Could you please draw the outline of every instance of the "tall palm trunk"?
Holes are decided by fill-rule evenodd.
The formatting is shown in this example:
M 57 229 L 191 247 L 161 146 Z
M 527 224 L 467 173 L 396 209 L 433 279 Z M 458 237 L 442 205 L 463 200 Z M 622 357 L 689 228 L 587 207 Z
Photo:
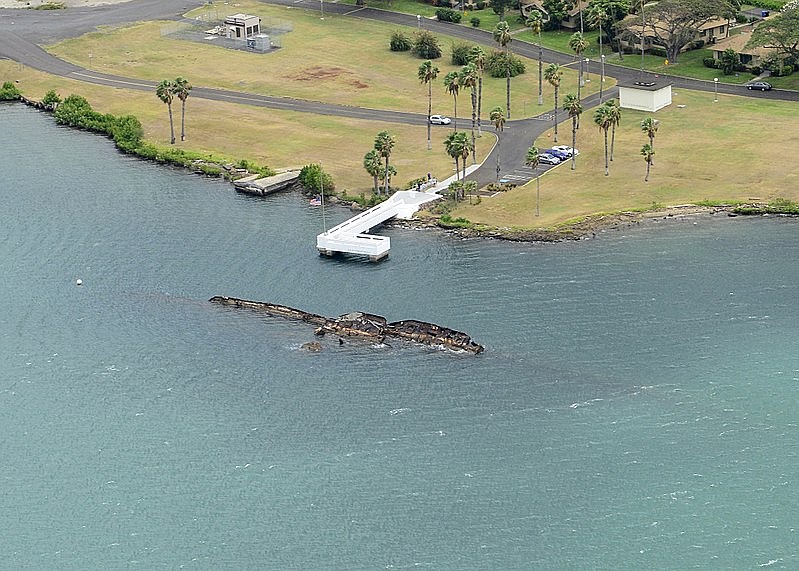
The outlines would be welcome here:
M 457 95 L 454 95 L 454 107 L 453 124 L 453 128 L 457 133 Z
M 559 87 L 555 85 L 554 94 L 554 104 L 555 102 L 554 111 L 554 120 L 555 124 L 554 129 L 554 142 L 557 143 L 558 141 L 558 122 L 557 118 L 558 112 L 558 101 Z
M 612 126 L 611 144 L 610 149 L 610 161 L 613 161 L 613 155 L 615 140 L 616 123 L 614 122 Z
M 473 86 L 471 89 L 472 115 L 472 122 L 471 135 L 472 151 L 471 151 L 473 163 L 474 165 L 476 163 L 475 148 L 476 150 L 475 135 L 475 130 L 477 122 L 477 94 L 476 90 Z
M 506 114 L 507 119 L 511 119 L 510 94 L 511 79 L 510 66 L 510 61 L 508 57 L 506 68 L 506 82 L 507 116 Z
M 387 155 L 385 158 L 385 195 L 388 196 L 390 183 L 389 184 L 390 179 L 389 168 L 389 158 Z
M 171 140 L 171 144 L 175 144 L 176 139 L 175 137 L 173 119 L 172 107 L 171 102 L 167 104 L 168 106 L 168 110 L 170 125 Z
M 538 49 L 539 47 L 538 68 L 538 105 L 543 105 L 543 63 L 542 64 L 543 52 L 541 42 L 540 31 L 539 33 L 539 42 Z
M 482 92 L 482 84 L 483 82 L 482 73 L 481 71 L 478 80 L 478 84 L 477 107 L 477 127 L 478 137 L 482 137 L 481 124 L 481 114 Z
M 576 154 L 574 150 L 576 147 L 577 118 L 575 114 L 572 118 L 572 142 L 571 165 L 571 170 L 575 170 L 576 166 Z
M 652 163 L 651 156 L 647 161 L 647 167 L 645 179 L 645 182 L 648 182 L 648 178 L 649 178 L 651 163 Z
M 609 176 L 608 149 L 608 132 L 607 128 L 603 128 L 604 136 L 604 144 L 605 166 L 605 176 Z
M 185 109 L 186 101 L 185 99 L 181 99 L 181 141 L 185 141 Z
M 427 132 L 428 150 L 432 150 L 431 135 L 431 126 L 430 117 L 432 113 L 432 82 L 428 80 L 428 113 Z

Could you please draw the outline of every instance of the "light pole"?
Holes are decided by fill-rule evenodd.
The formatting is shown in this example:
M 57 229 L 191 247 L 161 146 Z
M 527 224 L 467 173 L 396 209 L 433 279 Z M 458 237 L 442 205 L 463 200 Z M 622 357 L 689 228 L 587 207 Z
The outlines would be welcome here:
M 604 68 L 605 56 L 603 53 L 600 58 L 601 64 L 601 70 L 600 87 L 599 98 L 600 104 L 602 101 L 603 90 L 604 82 Z
M 717 77 L 714 77 L 714 102 L 718 102 L 717 92 L 718 82 L 719 81 Z
M 320 19 L 324 19 L 323 2 L 323 0 L 320 0 Z
M 586 57 L 585 59 L 586 71 L 586 82 L 590 82 L 590 74 L 589 65 L 590 59 Z
M 417 20 L 417 29 L 421 30 L 421 15 L 417 14 L 416 16 Z

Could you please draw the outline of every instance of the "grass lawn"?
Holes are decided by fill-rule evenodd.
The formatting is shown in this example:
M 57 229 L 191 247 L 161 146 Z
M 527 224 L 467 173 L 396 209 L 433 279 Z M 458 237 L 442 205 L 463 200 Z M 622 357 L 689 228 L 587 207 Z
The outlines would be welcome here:
M 407 52 L 391 52 L 388 47 L 390 36 L 396 26 L 364 20 L 333 16 L 320 20 L 318 12 L 273 6 L 246 0 L 234 6 L 214 5 L 220 18 L 236 11 L 257 14 L 263 18 L 265 27 L 270 19 L 291 23 L 293 30 L 282 37 L 282 47 L 273 53 L 262 54 L 224 49 L 213 45 L 175 39 L 160 33 L 174 24 L 151 22 L 120 28 L 110 28 L 48 47 L 48 51 L 66 60 L 97 71 L 156 81 L 181 75 L 198 85 L 363 107 L 427 113 L 427 88 L 418 81 L 417 72 L 422 61 Z M 440 71 L 433 90 L 435 112 L 452 114 L 453 101 L 443 88 L 443 77 L 450 71 L 460 69 L 450 63 L 451 47 L 461 39 L 439 36 L 444 56 L 434 62 Z M 523 60 L 529 72 L 513 80 L 511 110 L 525 109 L 524 99 L 530 99 L 530 81 L 537 81 L 537 61 Z M 505 103 L 505 79 L 485 76 L 483 90 L 483 110 Z M 471 114 L 468 94 L 460 93 L 458 115 L 464 117 Z M 202 8 L 192 14 L 204 16 L 208 9 Z M 540 113 L 539 109 L 529 108 L 530 115 Z
M 623 109 L 622 123 L 616 134 L 614 159 L 610 164 L 610 176 L 604 177 L 604 145 L 602 132 L 593 124 L 590 112 L 584 118 L 576 140 L 580 151 L 575 172 L 566 163 L 551 170 L 541 178 L 541 216 L 535 217 L 535 182 L 481 202 L 477 206 L 462 205 L 451 215 L 492 226 L 530 228 L 551 227 L 573 218 L 596 213 L 650 208 L 654 205 L 670 206 L 705 200 L 719 201 L 756 199 L 765 201 L 779 197 L 799 202 L 799 172 L 780 158 L 799 148 L 799 119 L 795 102 L 775 102 L 763 99 L 721 95 L 715 104 L 712 94 L 675 89 L 672 105 L 656 113 L 660 126 L 654 142 L 656 153 L 649 182 L 644 182 L 646 165 L 639 153 L 647 138 L 640 128 L 640 121 L 650 114 Z M 562 123 L 559 143 L 571 145 L 570 123 Z M 535 143 L 540 149 L 550 146 L 552 133 L 548 132 Z

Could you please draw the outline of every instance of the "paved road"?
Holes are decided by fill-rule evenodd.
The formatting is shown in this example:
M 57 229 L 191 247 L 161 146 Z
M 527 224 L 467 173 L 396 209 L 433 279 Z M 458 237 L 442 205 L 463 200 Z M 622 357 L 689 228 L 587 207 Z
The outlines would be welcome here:
M 155 86 L 153 82 L 104 74 L 81 68 L 48 54 L 38 46 L 89 33 L 100 26 L 152 20 L 181 20 L 183 14 L 204 4 L 203 0 L 132 0 L 128 2 L 90 8 L 70 8 L 66 10 L 46 11 L 11 9 L 0 9 L 0 56 L 48 73 L 86 82 L 152 92 Z M 538 118 L 508 121 L 501 135 L 501 143 L 471 177 L 483 185 L 496 180 L 496 153 L 500 154 L 500 172 L 502 177 L 520 183 L 530 180 L 534 174 L 524 164 L 527 149 L 537 137 L 552 126 L 553 110 L 548 109 Z M 304 112 L 410 124 L 424 123 L 427 115 L 368 109 L 280 97 L 275 97 L 196 86 L 191 93 L 193 97 Z M 327 2 L 324 7 L 325 13 L 376 20 L 402 26 L 418 27 L 417 16 Z M 455 36 L 471 42 L 490 46 L 494 44 L 491 32 L 423 18 L 420 26 L 433 32 Z M 623 83 L 643 78 L 638 70 L 605 63 L 605 74 Z M 714 89 L 712 82 L 667 76 L 660 76 L 679 88 L 710 91 Z M 509 47 L 516 53 L 534 60 L 538 58 L 538 46 L 515 40 Z M 319 5 L 315 0 L 262 0 L 271 4 L 318 9 Z M 799 101 L 799 92 L 774 90 L 766 93 L 756 92 L 757 97 Z M 544 49 L 544 61 L 562 64 L 573 64 L 574 56 Z M 755 94 L 742 86 L 718 84 L 718 93 L 745 95 Z M 596 105 L 599 101 L 596 94 L 582 100 L 585 111 Z M 562 133 L 559 143 L 569 144 L 570 135 Z M 604 99 L 616 96 L 617 90 L 611 89 L 605 92 Z M 486 120 L 483 130 L 494 131 Z M 565 118 L 565 113 L 560 111 L 558 119 Z M 463 118 L 465 125 L 471 119 Z

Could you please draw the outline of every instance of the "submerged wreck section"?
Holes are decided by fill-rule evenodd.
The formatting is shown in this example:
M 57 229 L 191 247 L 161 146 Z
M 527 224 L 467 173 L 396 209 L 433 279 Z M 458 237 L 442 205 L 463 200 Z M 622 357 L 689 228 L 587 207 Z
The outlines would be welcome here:
M 382 341 L 387 337 L 396 337 L 431 346 L 442 346 L 450 349 L 467 351 L 477 354 L 484 351 L 484 347 L 476 343 L 465 333 L 430 323 L 414 320 L 406 320 L 390 323 L 382 316 L 360 312 L 352 312 L 333 319 L 286 306 L 264 302 L 250 301 L 224 296 L 213 296 L 209 301 L 214 303 L 253 310 L 275 316 L 310 323 L 318 326 L 314 332 L 318 335 L 329 333 L 344 336 L 354 336 Z

